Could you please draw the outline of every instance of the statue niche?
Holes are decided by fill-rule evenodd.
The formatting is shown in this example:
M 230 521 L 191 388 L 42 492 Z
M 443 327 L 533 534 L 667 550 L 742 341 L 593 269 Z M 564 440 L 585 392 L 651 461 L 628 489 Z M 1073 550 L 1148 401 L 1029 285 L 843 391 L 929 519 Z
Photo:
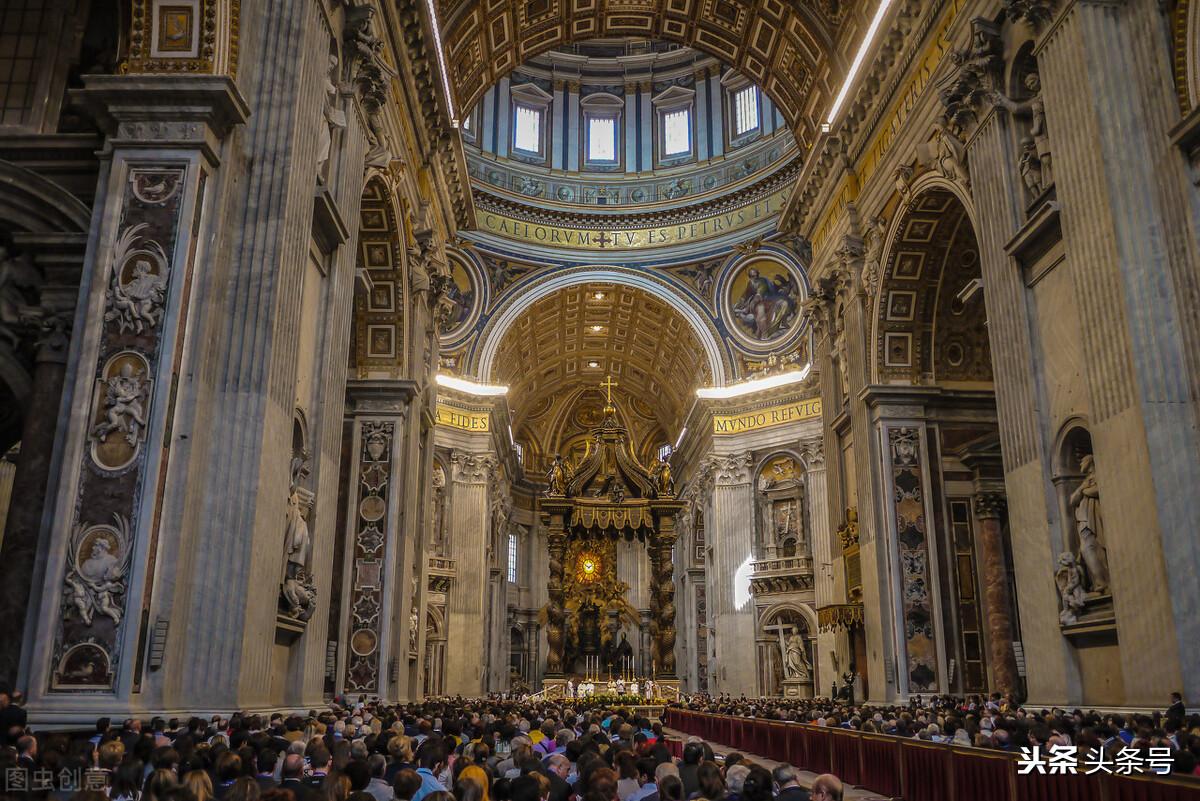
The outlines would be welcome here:
M 299 633 L 315 611 L 317 594 L 312 575 L 312 543 L 307 520 L 311 510 L 314 494 L 303 486 L 310 472 L 309 465 L 311 455 L 307 447 L 306 429 L 302 415 L 297 411 L 293 427 L 293 445 L 290 466 L 290 485 L 284 529 L 284 555 L 283 574 L 280 586 L 279 605 L 280 622 L 290 633 Z
M 1056 481 L 1062 511 L 1064 550 L 1056 560 L 1054 574 L 1061 605 L 1060 621 L 1063 626 L 1070 626 L 1083 620 L 1091 625 L 1113 617 L 1104 517 L 1094 455 L 1090 435 L 1081 425 L 1069 429 L 1061 441 Z

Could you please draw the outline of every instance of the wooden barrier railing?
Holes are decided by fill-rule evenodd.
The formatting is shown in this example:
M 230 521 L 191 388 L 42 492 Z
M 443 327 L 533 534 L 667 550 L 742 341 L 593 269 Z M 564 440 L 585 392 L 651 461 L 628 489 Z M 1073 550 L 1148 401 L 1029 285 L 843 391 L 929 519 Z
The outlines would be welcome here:
M 1121 775 L 1099 772 L 1074 775 L 1018 774 L 1016 754 L 843 729 L 704 713 L 670 708 L 665 713 L 666 726 L 703 739 L 817 773 L 834 773 L 845 782 L 889 798 L 901 798 L 907 801 L 1200 801 L 1200 779 L 1171 775 Z M 671 751 L 682 754 L 682 744 L 674 740 Z

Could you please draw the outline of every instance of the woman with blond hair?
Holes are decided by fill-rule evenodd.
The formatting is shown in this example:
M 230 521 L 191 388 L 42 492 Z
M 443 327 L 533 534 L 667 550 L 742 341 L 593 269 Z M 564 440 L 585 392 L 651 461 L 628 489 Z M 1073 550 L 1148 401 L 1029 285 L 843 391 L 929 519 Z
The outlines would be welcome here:
M 320 792 L 321 801 L 347 801 L 351 793 L 352 787 L 349 778 L 343 774 L 334 772 L 327 775 L 321 783 Z
M 212 781 L 207 772 L 203 770 L 190 770 L 183 778 L 182 784 L 192 793 L 196 801 L 212 801 L 214 797 Z
M 461 770 L 455 783 L 455 796 L 461 798 L 464 794 L 480 801 L 490 801 L 490 779 L 487 772 L 477 764 L 469 764 Z M 472 793 L 467 791 L 466 784 L 474 784 L 476 792 Z

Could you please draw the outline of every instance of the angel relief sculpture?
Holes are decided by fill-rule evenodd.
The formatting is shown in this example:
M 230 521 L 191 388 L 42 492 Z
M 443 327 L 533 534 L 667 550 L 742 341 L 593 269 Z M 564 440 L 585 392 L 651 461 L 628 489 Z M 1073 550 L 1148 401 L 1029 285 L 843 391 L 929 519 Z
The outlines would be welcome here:
M 105 412 L 105 420 L 97 425 L 92 433 L 99 442 L 105 442 L 110 434 L 117 431 L 124 432 L 127 443 L 134 448 L 138 445 L 142 429 L 147 425 L 144 415 L 143 401 L 146 385 L 143 372 L 135 370 L 133 365 L 127 362 L 121 366 L 120 371 L 104 380 L 106 388 L 104 400 Z
M 1062 606 L 1060 614 L 1060 621 L 1062 625 L 1071 625 L 1077 622 L 1078 616 L 1085 608 L 1085 595 L 1082 584 L 1082 571 L 1074 555 L 1070 552 L 1063 552 L 1057 559 L 1057 569 L 1054 575 L 1056 585 L 1059 591 Z
M 68 572 L 66 578 L 68 600 L 86 626 L 91 626 L 97 615 L 108 617 L 116 626 L 121 622 L 122 614 L 118 601 L 124 595 L 131 554 L 126 520 L 118 515 L 114 515 L 114 525 L 77 529 L 68 558 Z
M 148 227 L 145 223 L 132 227 L 123 233 L 115 246 L 111 280 L 106 295 L 106 308 L 104 318 L 106 322 L 116 321 L 121 334 L 129 331 L 140 334 L 156 327 L 161 321 L 165 307 L 168 271 L 166 254 L 156 241 L 142 241 L 141 232 Z

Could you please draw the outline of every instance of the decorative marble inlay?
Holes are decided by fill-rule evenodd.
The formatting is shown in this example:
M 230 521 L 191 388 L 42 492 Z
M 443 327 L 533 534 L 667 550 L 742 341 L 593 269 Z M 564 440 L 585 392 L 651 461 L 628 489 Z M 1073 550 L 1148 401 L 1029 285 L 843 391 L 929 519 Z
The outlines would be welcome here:
M 120 215 L 111 254 L 103 262 L 102 284 L 106 290 L 83 463 L 81 467 L 62 590 L 61 609 L 54 636 L 50 691 L 112 690 L 121 669 L 121 653 L 132 620 L 137 624 L 136 600 L 130 597 L 131 564 L 143 533 L 137 527 L 149 455 L 147 444 L 156 395 L 155 388 L 171 296 L 179 269 L 170 263 L 176 248 L 184 199 L 185 167 L 170 163 L 133 165 L 119 202 Z
M 923 482 L 921 429 L 914 427 L 896 427 L 888 430 L 895 520 L 895 537 L 898 549 L 902 581 L 900 602 L 902 606 L 909 692 L 929 692 L 937 688 L 937 659 L 931 596 L 931 575 L 928 563 L 930 556 L 927 542 L 928 530 Z
M 346 678 L 346 689 L 356 692 L 379 692 L 380 669 L 378 650 L 384 577 L 382 571 L 386 553 L 385 539 L 387 506 L 387 493 L 392 477 L 392 442 L 395 435 L 395 423 L 390 421 L 368 421 L 362 423 L 359 445 L 359 499 L 353 553 L 355 571 L 350 602 L 352 628 Z

